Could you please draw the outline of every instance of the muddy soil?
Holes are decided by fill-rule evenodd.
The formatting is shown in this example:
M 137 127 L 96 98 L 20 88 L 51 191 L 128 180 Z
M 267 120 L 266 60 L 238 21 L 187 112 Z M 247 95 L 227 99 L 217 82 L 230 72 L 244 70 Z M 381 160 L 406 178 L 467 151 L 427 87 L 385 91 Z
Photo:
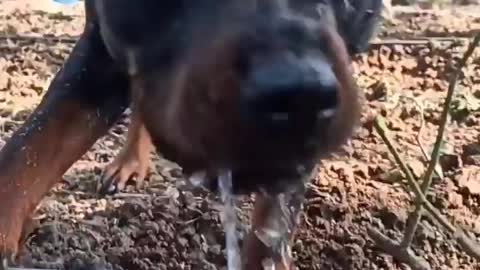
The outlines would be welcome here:
M 365 232 L 370 225 L 399 240 L 410 208 L 411 193 L 404 191 L 403 180 L 380 138 L 372 128 L 372 118 L 378 114 L 386 115 L 392 136 L 414 172 L 421 175 L 425 162 L 416 138 L 428 152 L 434 139 L 452 61 L 457 59 L 465 49 L 465 39 L 480 27 L 480 8 L 470 7 L 414 10 L 399 13 L 383 25 L 369 52 L 356 58 L 354 64 L 359 84 L 364 90 L 365 100 L 362 122 L 357 134 L 341 154 L 320 163 L 310 185 L 301 227 L 294 246 L 294 254 L 298 269 L 410 269 L 378 249 Z M 103 168 L 111 161 L 123 143 L 128 117 L 124 117 L 119 123 L 71 168 L 60 183 L 52 190 L 39 207 L 36 216 L 38 226 L 29 237 L 20 263 L 24 266 L 65 269 L 93 269 L 93 264 L 110 269 L 224 269 L 224 240 L 219 218 L 219 205 L 217 196 L 188 188 L 177 166 L 153 154 L 152 171 L 145 186 L 137 190 L 132 184 L 124 193 L 100 198 L 95 193 L 95 186 Z M 50 6 L 46 0 L 4 1 L 0 2 L 0 138 L 5 141 L 22 123 L 41 100 L 52 78 L 67 56 L 83 26 L 83 9 L 79 6 L 64 9 Z M 480 51 L 479 49 L 464 71 L 452 109 L 452 122 L 447 131 L 441 162 L 445 180 L 436 182 L 429 198 L 450 220 L 470 232 L 470 237 L 480 239 Z M 434 269 L 480 269 L 480 264 L 464 253 L 454 241 L 428 218 L 424 218 L 414 240 L 414 252 L 428 261 Z M 240 215 L 245 222 L 251 207 L 249 199 L 242 201 Z M 240 229 L 240 237 L 246 229 L 246 225 Z

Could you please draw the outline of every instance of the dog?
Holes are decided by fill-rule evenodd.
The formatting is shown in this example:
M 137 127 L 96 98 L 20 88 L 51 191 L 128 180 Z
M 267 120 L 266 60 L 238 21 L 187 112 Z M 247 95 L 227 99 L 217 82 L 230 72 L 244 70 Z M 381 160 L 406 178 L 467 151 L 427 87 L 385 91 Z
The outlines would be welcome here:
M 61 70 L 57 73 L 41 102 L 24 124 L 13 135 L 0 152 L 0 255 L 4 261 L 15 259 L 30 216 L 42 198 L 62 176 L 101 136 L 105 135 L 129 106 L 132 111 L 126 146 L 107 168 L 99 184 L 99 192 L 103 194 L 119 191 L 131 177 L 142 182 L 149 168 L 149 152 L 154 149 L 166 158 L 179 164 L 187 177 L 203 173 L 206 185 L 214 192 L 218 189 L 216 178 L 220 169 L 230 169 L 233 179 L 234 194 L 255 193 L 256 197 L 252 218 L 252 230 L 246 237 L 242 251 L 243 269 L 262 269 L 265 259 L 271 258 L 277 269 L 292 269 L 293 261 L 288 246 L 276 247 L 269 245 L 260 232 L 268 226 L 276 226 L 288 240 L 292 239 L 303 199 L 305 184 L 316 163 L 343 145 L 352 134 L 360 114 L 359 93 L 351 69 L 351 56 L 365 50 L 377 24 L 382 0 L 341 1 L 311 0 L 284 1 L 280 0 L 203 0 L 192 1 L 122 0 L 85 0 L 85 28 Z M 286 212 L 282 204 L 290 206 Z M 278 227 L 281 220 L 288 221 Z

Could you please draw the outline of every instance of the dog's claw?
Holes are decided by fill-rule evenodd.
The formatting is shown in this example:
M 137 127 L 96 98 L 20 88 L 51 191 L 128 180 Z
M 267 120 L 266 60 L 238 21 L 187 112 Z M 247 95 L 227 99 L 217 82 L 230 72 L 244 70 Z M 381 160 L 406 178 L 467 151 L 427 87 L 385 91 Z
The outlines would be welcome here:
M 98 193 L 103 196 L 106 195 L 110 195 L 116 192 L 117 190 L 117 188 L 113 180 L 115 175 L 109 176 L 104 172 L 101 176 L 99 182 L 98 180 L 97 191 Z
M 112 194 L 119 191 L 123 190 L 128 180 L 132 180 L 136 182 L 138 189 L 143 183 L 143 181 L 146 177 L 148 169 L 148 165 L 144 164 L 146 162 L 142 162 L 134 157 L 123 159 L 125 158 L 120 157 L 120 158 L 111 163 L 104 171 L 98 183 L 97 190 L 100 195 L 105 195 Z

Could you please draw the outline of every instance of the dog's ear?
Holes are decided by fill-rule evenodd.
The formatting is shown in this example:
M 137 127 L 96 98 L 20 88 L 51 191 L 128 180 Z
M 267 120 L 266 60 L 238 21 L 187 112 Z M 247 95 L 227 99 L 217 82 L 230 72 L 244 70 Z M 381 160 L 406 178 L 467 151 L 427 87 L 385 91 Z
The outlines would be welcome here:
M 343 38 L 349 52 L 352 55 L 364 52 L 368 47 L 370 41 L 373 37 L 381 19 L 382 6 L 383 8 L 382 0 L 328 0 L 328 5 L 330 5 L 335 15 L 336 23 L 340 34 Z

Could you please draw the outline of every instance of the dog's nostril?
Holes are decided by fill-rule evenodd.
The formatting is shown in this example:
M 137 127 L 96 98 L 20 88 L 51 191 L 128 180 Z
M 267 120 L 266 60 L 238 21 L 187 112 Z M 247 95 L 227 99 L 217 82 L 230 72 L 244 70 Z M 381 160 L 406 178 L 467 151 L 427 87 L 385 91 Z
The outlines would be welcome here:
M 279 67 L 278 67 L 256 74 L 250 85 L 249 93 L 247 96 L 247 109 L 250 115 L 257 119 L 262 119 L 274 122 L 283 122 L 309 118 L 310 119 L 327 119 L 332 117 L 335 113 L 338 102 L 336 82 L 334 75 L 324 73 L 329 71 L 324 69 L 322 73 L 313 72 L 307 73 L 298 69 Z
M 250 104 L 260 112 L 271 113 L 278 118 L 285 118 L 286 114 L 298 112 L 315 112 L 330 111 L 334 110 L 337 104 L 337 96 L 334 88 L 321 88 L 321 86 L 292 85 L 291 87 L 282 89 L 283 88 L 275 88 L 264 90 L 256 96 L 252 97 Z

